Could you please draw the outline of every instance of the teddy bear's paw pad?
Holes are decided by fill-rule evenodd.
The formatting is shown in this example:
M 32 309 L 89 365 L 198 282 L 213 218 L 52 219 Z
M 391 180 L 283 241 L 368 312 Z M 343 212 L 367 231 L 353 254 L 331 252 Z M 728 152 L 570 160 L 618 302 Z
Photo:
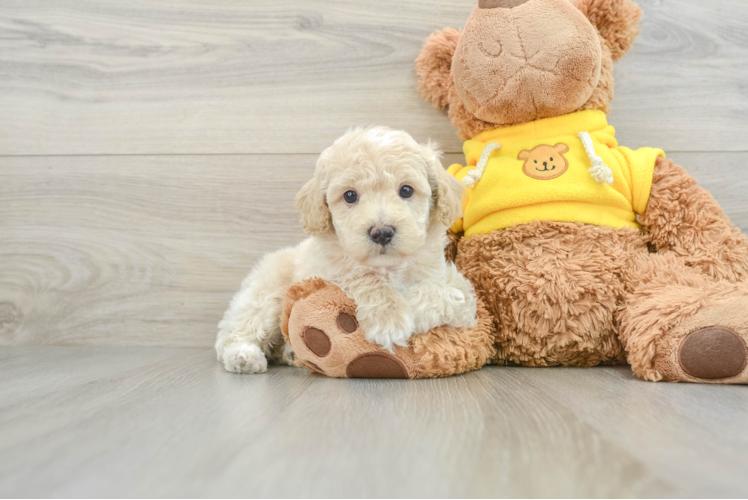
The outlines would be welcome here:
M 680 365 L 684 372 L 693 377 L 708 380 L 714 380 L 734 377 L 741 374 L 748 363 L 748 351 L 745 341 L 735 332 L 727 327 L 713 326 L 699 329 L 692 332 L 682 341 L 678 354 Z
M 330 354 L 332 344 L 328 335 L 323 331 L 319 329 L 311 327 L 307 327 L 303 332 L 301 337 L 304 343 L 310 351 L 319 357 L 324 357 Z
M 361 354 L 348 364 L 346 374 L 348 378 L 394 378 L 404 379 L 409 378 L 408 373 L 406 368 L 400 360 L 388 354 L 376 352 Z
M 354 333 L 358 328 L 358 323 L 355 317 L 345 312 L 341 312 L 337 318 L 337 323 L 341 330 L 347 333 Z

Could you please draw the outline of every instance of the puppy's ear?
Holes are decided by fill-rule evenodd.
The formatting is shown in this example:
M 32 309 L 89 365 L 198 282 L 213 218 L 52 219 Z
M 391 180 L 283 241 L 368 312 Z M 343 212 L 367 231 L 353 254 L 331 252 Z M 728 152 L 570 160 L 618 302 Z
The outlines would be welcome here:
M 639 26 L 642 16 L 642 10 L 632 0 L 574 0 L 575 5 L 589 20 L 598 31 L 609 47 L 614 61 L 619 61 L 631 48 L 639 32 Z
M 318 236 L 333 230 L 332 217 L 327 204 L 325 194 L 317 175 L 305 184 L 297 194 L 295 200 L 296 208 L 300 212 L 302 224 L 305 232 L 312 236 Z
M 424 148 L 423 154 L 428 166 L 429 183 L 432 191 L 432 198 L 430 218 L 430 224 L 438 223 L 447 227 L 451 226 L 453 222 L 462 216 L 462 200 L 464 192 L 464 185 L 445 170 L 442 165 L 440 159 L 441 153 L 433 143 L 428 143 Z
M 520 160 L 526 160 L 530 158 L 531 154 L 532 153 L 528 150 L 524 150 L 519 153 L 518 158 Z
M 418 78 L 418 89 L 422 96 L 437 109 L 442 110 L 448 105 L 448 98 L 449 92 L 453 85 L 453 80 L 451 74 L 451 63 L 461 32 L 451 28 L 445 28 L 443 32 L 436 32 L 429 37 L 416 61 L 416 71 Z
M 558 152 L 558 153 L 563 154 L 567 153 L 569 150 L 569 146 L 563 143 L 560 143 L 553 146 L 553 149 Z

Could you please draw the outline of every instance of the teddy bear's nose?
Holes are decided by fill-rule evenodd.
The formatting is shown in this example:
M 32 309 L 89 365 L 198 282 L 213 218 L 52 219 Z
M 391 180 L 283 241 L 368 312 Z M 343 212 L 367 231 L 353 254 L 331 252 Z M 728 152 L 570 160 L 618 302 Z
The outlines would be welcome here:
M 485 9 L 502 8 L 513 8 L 523 4 L 529 0 L 479 0 L 479 8 Z

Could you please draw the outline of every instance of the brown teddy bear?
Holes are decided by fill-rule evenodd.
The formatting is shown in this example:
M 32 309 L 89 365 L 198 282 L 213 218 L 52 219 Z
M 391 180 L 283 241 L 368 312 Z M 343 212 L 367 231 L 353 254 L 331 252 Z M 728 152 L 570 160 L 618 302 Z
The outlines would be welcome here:
M 642 11 L 629 0 L 480 0 L 462 31 L 447 28 L 429 38 L 415 64 L 422 95 L 438 109 L 446 108 L 464 143 L 467 166 L 453 165 L 448 171 L 467 185 L 463 218 L 454 223 L 448 253 L 475 288 L 479 298 L 479 325 L 471 331 L 436 330 L 411 339 L 410 347 L 391 354 L 367 344 L 355 323 L 355 305 L 338 288 L 320 281 L 303 282 L 289 292 L 283 331 L 297 354 L 299 364 L 331 376 L 433 377 L 465 372 L 489 363 L 531 366 L 588 366 L 628 362 L 639 377 L 649 380 L 731 383 L 748 383 L 748 241 L 728 219 L 712 196 L 659 149 L 644 148 L 636 151 L 620 146 L 606 117 L 613 94 L 613 65 L 633 46 Z M 310 339 L 321 337 L 321 356 L 309 348 Z M 311 325 L 325 325 L 321 336 Z M 341 311 L 351 318 L 340 322 Z
M 625 0 L 480 0 L 462 31 L 448 28 L 431 36 L 415 63 L 422 95 L 438 109 L 449 108 L 449 115 L 464 143 L 468 167 L 452 166 L 450 172 L 469 186 L 464 203 L 464 219 L 455 223 L 456 262 L 493 316 L 497 330 L 497 364 L 589 366 L 627 361 L 639 377 L 650 380 L 732 383 L 748 383 L 748 285 L 748 241 L 727 218 L 716 201 L 684 169 L 665 158 L 663 151 L 646 148 L 635 151 L 619 146 L 606 118 L 613 95 L 612 66 L 633 46 L 642 13 L 635 3 Z

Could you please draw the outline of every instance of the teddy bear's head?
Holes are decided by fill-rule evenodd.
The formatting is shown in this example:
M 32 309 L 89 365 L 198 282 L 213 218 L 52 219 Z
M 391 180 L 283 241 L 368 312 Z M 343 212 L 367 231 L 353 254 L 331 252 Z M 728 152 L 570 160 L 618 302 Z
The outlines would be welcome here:
M 642 11 L 630 0 L 528 0 L 480 0 L 462 31 L 446 28 L 430 37 L 416 62 L 420 90 L 424 98 L 440 109 L 448 106 L 450 118 L 463 139 L 469 139 L 482 131 L 565 114 L 584 109 L 597 109 L 609 112 L 609 103 L 613 97 L 612 65 L 629 50 L 637 35 Z

